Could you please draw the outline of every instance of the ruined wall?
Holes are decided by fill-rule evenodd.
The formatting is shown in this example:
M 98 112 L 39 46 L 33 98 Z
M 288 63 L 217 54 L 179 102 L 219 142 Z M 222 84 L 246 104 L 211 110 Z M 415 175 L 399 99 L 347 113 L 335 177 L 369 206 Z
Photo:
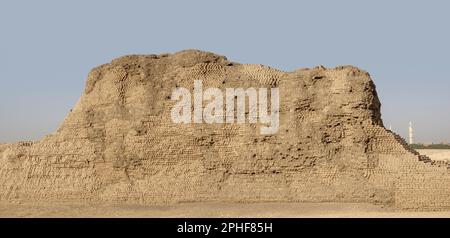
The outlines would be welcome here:
M 174 54 L 125 56 L 93 69 L 88 76 L 85 92 L 58 130 L 39 141 L 0 145 L 0 200 L 64 201 L 108 201 L 149 204 L 189 201 L 310 201 L 365 202 L 380 203 L 415 209 L 450 209 L 450 175 L 447 164 L 430 161 L 409 148 L 401 138 L 383 127 L 380 112 L 380 105 L 374 85 L 368 73 L 350 66 L 327 69 L 323 67 L 284 72 L 261 65 L 250 65 L 231 62 L 224 57 L 202 51 L 188 50 Z M 193 80 L 203 80 L 203 88 L 212 87 L 223 88 L 280 87 L 280 127 L 278 133 L 271 135 L 260 135 L 258 124 L 173 124 L 169 113 L 175 102 L 171 98 L 172 91 L 177 87 L 193 88 Z

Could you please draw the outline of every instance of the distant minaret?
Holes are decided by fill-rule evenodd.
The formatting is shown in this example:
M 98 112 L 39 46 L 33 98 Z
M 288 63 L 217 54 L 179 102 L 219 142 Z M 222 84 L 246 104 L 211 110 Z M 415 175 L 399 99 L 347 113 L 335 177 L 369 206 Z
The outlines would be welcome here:
M 413 133 L 412 122 L 409 122 L 409 144 L 413 144 L 414 142 Z

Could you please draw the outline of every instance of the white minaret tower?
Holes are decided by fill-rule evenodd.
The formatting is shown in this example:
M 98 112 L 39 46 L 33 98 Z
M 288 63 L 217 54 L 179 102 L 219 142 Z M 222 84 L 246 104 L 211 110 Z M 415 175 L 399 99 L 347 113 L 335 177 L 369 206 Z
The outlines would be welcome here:
M 414 142 L 413 133 L 412 122 L 409 122 L 409 144 L 413 144 Z

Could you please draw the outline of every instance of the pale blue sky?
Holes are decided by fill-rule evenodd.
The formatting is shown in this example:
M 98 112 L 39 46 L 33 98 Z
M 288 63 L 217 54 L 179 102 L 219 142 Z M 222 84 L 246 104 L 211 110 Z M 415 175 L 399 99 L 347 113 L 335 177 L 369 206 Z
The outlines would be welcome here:
M 382 104 L 383 120 L 388 128 L 390 124 L 396 132 L 406 136 L 409 120 L 413 121 L 416 132 L 416 140 L 424 142 L 450 140 L 450 77 L 450 1 L 257 1 L 76 1 L 40 1 L 0 0 L 0 142 L 36 139 L 55 130 L 80 96 L 83 90 L 86 76 L 90 69 L 122 55 L 173 52 L 188 48 L 194 48 L 210 51 L 227 56 L 230 60 L 245 63 L 260 63 L 288 71 L 303 67 L 311 67 L 321 64 L 327 67 L 351 64 L 369 71 L 375 81 Z

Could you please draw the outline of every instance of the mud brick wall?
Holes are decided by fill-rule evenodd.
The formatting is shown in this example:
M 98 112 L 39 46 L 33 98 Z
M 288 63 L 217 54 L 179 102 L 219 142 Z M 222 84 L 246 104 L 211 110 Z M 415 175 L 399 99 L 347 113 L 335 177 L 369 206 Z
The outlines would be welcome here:
M 0 199 L 12 201 L 71 201 L 75 202 L 104 201 L 146 204 L 159 204 L 189 201 L 220 201 L 243 202 L 277 201 L 342 202 L 368 202 L 385 204 L 407 209 L 449 209 L 450 183 L 448 164 L 435 162 L 415 152 L 399 136 L 384 128 L 380 112 L 380 105 L 375 86 L 368 73 L 352 66 L 342 66 L 330 69 L 321 66 L 284 72 L 266 66 L 231 62 L 221 55 L 188 49 L 174 54 L 125 56 L 93 69 L 88 76 L 84 93 L 56 132 L 37 141 L 0 145 Z M 170 97 L 173 90 L 178 87 L 192 89 L 194 80 L 202 80 L 203 88 L 280 88 L 280 128 L 274 135 L 260 135 L 260 124 L 176 124 L 171 121 L 170 111 L 175 103 Z

